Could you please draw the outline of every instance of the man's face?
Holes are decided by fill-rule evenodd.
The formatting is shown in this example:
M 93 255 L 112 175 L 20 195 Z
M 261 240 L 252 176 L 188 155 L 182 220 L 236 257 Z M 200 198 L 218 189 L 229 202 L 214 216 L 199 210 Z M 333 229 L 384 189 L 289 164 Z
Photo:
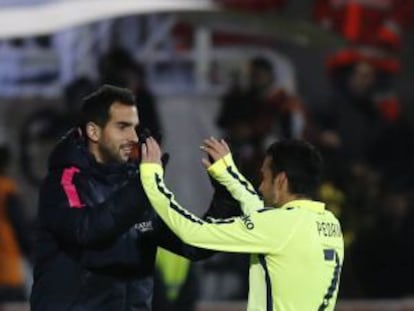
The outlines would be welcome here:
M 262 180 L 260 185 L 259 190 L 262 195 L 264 200 L 265 206 L 274 206 L 277 204 L 278 200 L 276 177 L 273 175 L 271 167 L 271 157 L 266 156 L 263 162 L 261 169 Z
M 257 68 L 253 67 L 251 70 L 250 77 L 250 81 L 251 85 L 254 89 L 261 90 L 265 89 L 272 85 L 273 81 L 273 77 L 271 73 L 261 68 Z
M 104 163 L 112 162 L 123 163 L 127 162 L 131 155 L 135 144 L 138 143 L 138 138 L 136 128 L 138 126 L 139 122 L 138 114 L 136 106 L 125 105 L 119 102 L 116 102 L 111 105 L 109 112 L 109 119 L 105 126 L 100 129 L 100 134 L 97 143 L 100 160 Z
M 367 63 L 363 62 L 356 64 L 349 81 L 349 86 L 351 90 L 354 95 L 361 96 L 368 95 L 373 88 L 376 82 L 376 75 L 375 68 L 371 65 Z

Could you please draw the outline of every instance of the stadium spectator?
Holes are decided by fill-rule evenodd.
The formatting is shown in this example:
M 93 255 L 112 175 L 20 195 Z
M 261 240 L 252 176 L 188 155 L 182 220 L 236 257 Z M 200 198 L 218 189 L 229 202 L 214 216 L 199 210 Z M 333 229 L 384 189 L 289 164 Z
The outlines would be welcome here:
M 21 302 L 26 301 L 25 282 L 26 280 L 23 268 L 23 257 L 30 259 L 30 242 L 28 232 L 28 223 L 27 223 L 16 183 L 6 174 L 10 163 L 10 149 L 3 144 L 0 148 L 0 304 L 8 302 Z
M 140 126 L 143 128 L 148 128 L 158 141 L 161 141 L 162 135 L 162 128 L 156 104 L 156 99 L 152 92 L 147 84 L 145 71 L 143 66 L 134 59 L 132 55 L 125 50 L 120 48 L 114 48 L 104 55 L 100 61 L 100 66 L 101 84 L 109 84 L 130 89 L 134 94 L 137 102 L 140 121 Z
M 237 77 L 234 77 L 232 86 L 222 99 L 222 105 L 217 120 L 218 126 L 223 129 L 228 140 L 233 149 L 242 172 L 257 186 L 258 181 L 257 170 L 265 151 L 267 141 L 272 139 L 299 138 L 303 136 L 306 124 L 304 109 L 299 98 L 289 93 L 282 88 L 277 87 L 273 64 L 264 57 L 255 57 L 249 61 L 249 84 L 246 90 L 241 87 Z
M 414 272 L 412 265 L 414 258 L 414 253 L 410 245 L 413 234 L 413 208 L 406 189 L 400 187 L 396 188 L 392 185 L 387 184 L 382 186 L 380 195 L 377 196 L 376 213 L 372 213 L 371 222 L 361 230 L 358 237 L 350 249 L 350 264 L 354 267 L 360 288 L 359 298 L 379 299 L 397 299 L 407 297 L 414 293 L 414 287 L 412 283 L 412 279 Z
M 44 107 L 37 109 L 27 117 L 23 124 L 19 134 L 20 155 L 19 162 L 22 174 L 31 185 L 38 187 L 47 172 L 47 164 L 45 158 L 46 154 L 42 151 L 48 150 L 71 128 L 77 124 L 80 110 L 79 104 L 84 96 L 91 92 L 94 87 L 93 82 L 84 77 L 80 77 L 68 85 L 64 90 L 64 95 L 63 99 L 64 105 L 64 110 L 53 107 Z
M 156 264 L 154 284 L 153 311 L 162 311 L 166 310 L 171 311 L 194 311 L 196 308 L 196 304 L 199 298 L 199 283 L 195 268 L 189 260 L 168 251 L 162 248 L 158 248 L 156 260 Z

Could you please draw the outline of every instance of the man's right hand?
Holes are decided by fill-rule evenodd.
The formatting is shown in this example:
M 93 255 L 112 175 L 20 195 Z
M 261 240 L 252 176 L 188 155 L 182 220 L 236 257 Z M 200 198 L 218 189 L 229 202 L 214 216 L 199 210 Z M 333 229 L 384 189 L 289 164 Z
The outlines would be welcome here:
M 156 140 L 152 137 L 148 137 L 142 145 L 141 148 L 142 158 L 141 163 L 154 163 L 162 165 L 162 153 L 159 145 Z
M 202 161 L 203 165 L 207 168 L 213 164 L 215 162 L 220 159 L 224 157 L 231 152 L 229 147 L 225 141 L 224 139 L 217 140 L 216 138 L 212 137 L 209 138 L 204 140 L 201 149 L 206 152 L 207 156 L 207 158 L 203 158 Z

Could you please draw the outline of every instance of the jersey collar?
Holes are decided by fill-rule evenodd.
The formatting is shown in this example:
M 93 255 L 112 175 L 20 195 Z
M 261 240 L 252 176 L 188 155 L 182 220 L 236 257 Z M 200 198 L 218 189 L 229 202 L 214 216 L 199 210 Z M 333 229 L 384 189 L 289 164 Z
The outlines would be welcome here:
M 324 211 L 325 209 L 325 204 L 322 202 L 310 200 L 300 199 L 302 200 L 294 200 L 287 203 L 282 206 L 281 209 L 299 208 L 303 208 L 311 210 L 319 213 Z

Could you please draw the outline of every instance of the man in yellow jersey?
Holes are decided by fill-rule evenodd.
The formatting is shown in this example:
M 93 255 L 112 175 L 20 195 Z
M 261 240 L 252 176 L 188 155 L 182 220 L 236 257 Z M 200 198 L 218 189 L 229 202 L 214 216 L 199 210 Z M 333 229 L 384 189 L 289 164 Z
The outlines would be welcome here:
M 160 158 L 161 151 L 154 139 L 148 138 L 142 148 L 141 180 L 152 205 L 167 225 L 185 242 L 191 245 L 214 250 L 251 253 L 249 284 L 250 283 L 247 311 L 279 311 L 334 310 L 343 260 L 343 238 L 339 222 L 332 213 L 326 210 L 323 203 L 311 200 L 311 196 L 318 185 L 322 169 L 322 160 L 318 152 L 310 145 L 304 142 L 292 140 L 276 142 L 268 148 L 261 170 L 262 180 L 260 187 L 264 202 L 259 197 L 252 186 L 237 170 L 228 147 L 224 141 L 212 138 L 205 140 L 203 148 L 214 161 L 212 165 L 208 160 L 202 159 L 212 177 L 227 188 L 234 198 L 240 202 L 244 216 L 227 219 L 212 219 L 205 221 L 195 216 L 178 204 L 173 195 L 165 186 Z

